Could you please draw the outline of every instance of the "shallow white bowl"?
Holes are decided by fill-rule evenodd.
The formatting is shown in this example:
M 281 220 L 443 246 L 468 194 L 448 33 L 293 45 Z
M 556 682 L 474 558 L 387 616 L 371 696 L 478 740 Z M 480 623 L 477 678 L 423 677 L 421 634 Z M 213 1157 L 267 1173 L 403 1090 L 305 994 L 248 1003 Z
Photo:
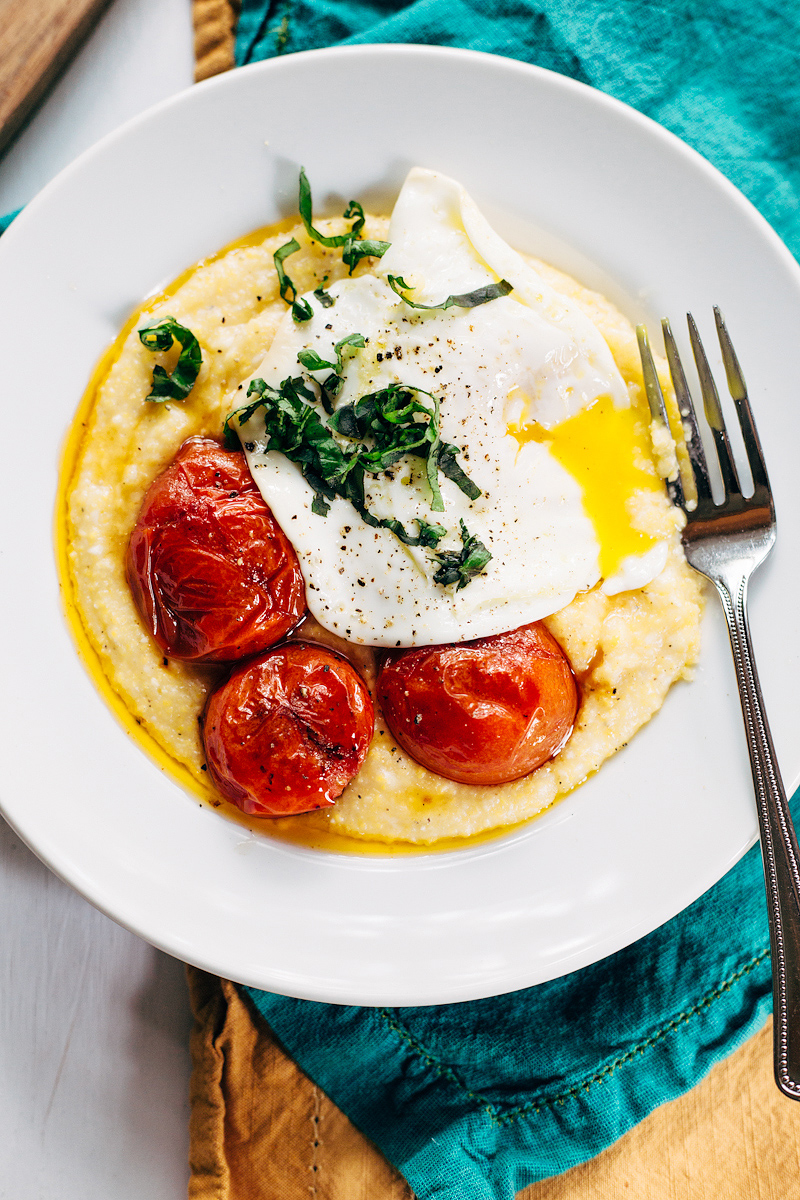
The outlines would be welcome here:
M 698 679 L 673 689 L 661 714 L 589 782 L 519 834 L 457 853 L 358 859 L 294 848 L 241 828 L 185 794 L 126 737 L 96 692 L 77 657 L 62 615 L 53 552 L 52 526 L 60 445 L 96 359 L 141 297 L 227 242 L 295 209 L 298 166 L 306 165 L 318 205 L 336 212 L 351 195 L 387 209 L 411 164 L 433 167 L 460 179 L 508 240 L 599 286 L 635 320 L 694 311 L 712 349 L 711 304 L 722 305 L 748 379 L 774 485 L 780 524 L 779 546 L 752 588 L 752 632 L 787 788 L 800 778 L 797 687 L 800 635 L 796 606 L 800 550 L 797 381 L 800 377 L 800 269 L 749 203 L 696 153 L 636 112 L 576 82 L 514 61 L 455 50 L 409 46 L 367 46 L 305 53 L 253 66 L 201 84 L 123 127 L 79 159 L 36 198 L 0 241 L 0 356 L 4 377 L 2 616 L 5 633 L 2 800 L 5 816 L 42 859 L 102 910 L 158 947 L 215 973 L 264 988 L 320 1001 L 405 1005 L 470 999 L 535 984 L 598 960 L 665 922 L 720 878 L 756 838 L 754 807 L 736 688 L 722 620 L 712 598 Z

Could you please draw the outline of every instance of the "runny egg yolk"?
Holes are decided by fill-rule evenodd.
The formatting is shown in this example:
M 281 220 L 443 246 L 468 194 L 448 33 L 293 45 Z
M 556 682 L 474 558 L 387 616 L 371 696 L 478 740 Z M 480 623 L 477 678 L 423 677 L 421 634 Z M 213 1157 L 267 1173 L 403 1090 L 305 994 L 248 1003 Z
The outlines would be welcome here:
M 531 441 L 546 444 L 552 454 L 582 488 L 584 508 L 594 527 L 600 547 L 599 565 L 602 576 L 607 579 L 614 575 L 628 556 L 643 554 L 656 544 L 656 539 L 636 529 L 631 522 L 631 500 L 635 493 L 643 490 L 658 492 L 663 487 L 652 466 L 648 427 L 635 406 L 619 409 L 609 396 L 601 396 L 589 407 L 548 430 L 536 421 L 526 422 L 523 415 L 518 424 L 508 424 L 508 432 L 521 446 Z

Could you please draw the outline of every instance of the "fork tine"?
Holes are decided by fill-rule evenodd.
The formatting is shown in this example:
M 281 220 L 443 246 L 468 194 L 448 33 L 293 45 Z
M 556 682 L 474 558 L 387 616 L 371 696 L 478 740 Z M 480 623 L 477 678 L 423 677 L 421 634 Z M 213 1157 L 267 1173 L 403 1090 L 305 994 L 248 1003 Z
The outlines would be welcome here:
M 718 393 L 696 325 L 691 313 L 687 313 L 690 339 L 700 381 L 706 416 L 714 438 L 726 496 L 742 493 L 733 459 Z
M 671 432 L 663 395 L 650 348 L 646 328 L 642 325 L 637 325 L 636 330 L 643 372 L 643 380 L 652 420 L 661 423 L 671 437 Z M 681 508 L 685 508 L 686 502 L 679 468 L 674 477 L 667 477 L 665 481 L 667 492 L 673 504 Z
M 697 423 L 696 415 L 678 351 L 668 319 L 662 319 L 662 328 L 667 358 L 678 405 L 683 423 L 686 448 L 691 462 L 697 496 L 697 503 L 712 502 L 712 494 L 706 458 Z
M 748 397 L 746 384 L 720 309 L 715 305 L 714 312 L 716 325 L 730 393 L 734 400 L 755 489 L 764 488 L 769 489 L 769 483 L 763 454 Z

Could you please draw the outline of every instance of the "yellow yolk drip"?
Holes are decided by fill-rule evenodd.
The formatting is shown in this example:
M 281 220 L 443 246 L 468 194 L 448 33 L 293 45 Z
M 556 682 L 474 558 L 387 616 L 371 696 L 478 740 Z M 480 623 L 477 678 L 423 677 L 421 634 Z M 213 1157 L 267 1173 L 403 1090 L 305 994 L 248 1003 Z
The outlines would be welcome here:
M 546 444 L 557 461 L 569 472 L 582 488 L 584 508 L 594 527 L 600 546 L 599 566 L 603 578 L 610 578 L 618 571 L 624 559 L 631 555 L 642 555 L 655 544 L 655 539 L 637 530 L 631 522 L 629 501 L 638 490 L 658 491 L 663 487 L 654 470 L 647 423 L 635 407 L 617 408 L 609 396 L 602 396 L 590 407 L 549 430 L 536 422 L 508 425 L 508 432 L 521 446 L 531 441 Z

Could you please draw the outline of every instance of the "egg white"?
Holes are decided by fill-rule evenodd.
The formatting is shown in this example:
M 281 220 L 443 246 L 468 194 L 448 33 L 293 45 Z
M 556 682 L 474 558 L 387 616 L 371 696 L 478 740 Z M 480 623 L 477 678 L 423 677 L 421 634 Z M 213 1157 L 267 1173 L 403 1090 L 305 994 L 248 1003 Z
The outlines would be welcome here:
M 570 300 L 554 291 L 491 227 L 458 183 L 436 173 L 416 168 L 407 178 L 391 216 L 390 247 L 372 274 L 340 280 L 329 288 L 335 305 L 324 309 L 310 293 L 313 319 L 297 324 L 288 312 L 255 375 L 274 386 L 299 371 L 297 352 L 309 348 L 333 362 L 335 345 L 351 333 L 361 333 L 368 343 L 347 362 L 337 407 L 393 383 L 416 387 L 439 397 L 442 438 L 460 448 L 459 463 L 483 494 L 471 501 L 449 479 L 439 477 L 445 512 L 434 512 L 421 459 L 403 460 L 388 472 L 365 480 L 366 506 L 378 517 L 395 517 L 414 532 L 417 518 L 449 529 L 437 550 L 460 550 L 459 522 L 482 541 L 493 557 L 483 573 L 460 590 L 433 581 L 439 564 L 430 550 L 405 546 L 391 531 L 368 526 L 345 499 L 335 499 L 325 518 L 310 511 L 314 494 L 297 467 L 279 454 L 264 451 L 264 421 L 258 413 L 240 430 L 251 470 L 264 497 L 295 548 L 306 581 L 309 609 L 322 626 L 354 642 L 378 646 L 411 646 L 466 640 L 501 632 L 556 612 L 600 579 L 598 539 L 583 506 L 581 487 L 540 441 L 521 443 L 509 433 L 509 424 L 535 421 L 548 430 L 607 395 L 618 408 L 630 405 L 626 386 L 599 331 Z M 414 289 L 408 295 L 428 305 L 506 278 L 515 290 L 476 308 L 423 311 L 409 307 L 388 285 L 387 275 L 401 276 Z M 624 563 L 614 585 L 642 586 L 663 567 L 663 552 Z

